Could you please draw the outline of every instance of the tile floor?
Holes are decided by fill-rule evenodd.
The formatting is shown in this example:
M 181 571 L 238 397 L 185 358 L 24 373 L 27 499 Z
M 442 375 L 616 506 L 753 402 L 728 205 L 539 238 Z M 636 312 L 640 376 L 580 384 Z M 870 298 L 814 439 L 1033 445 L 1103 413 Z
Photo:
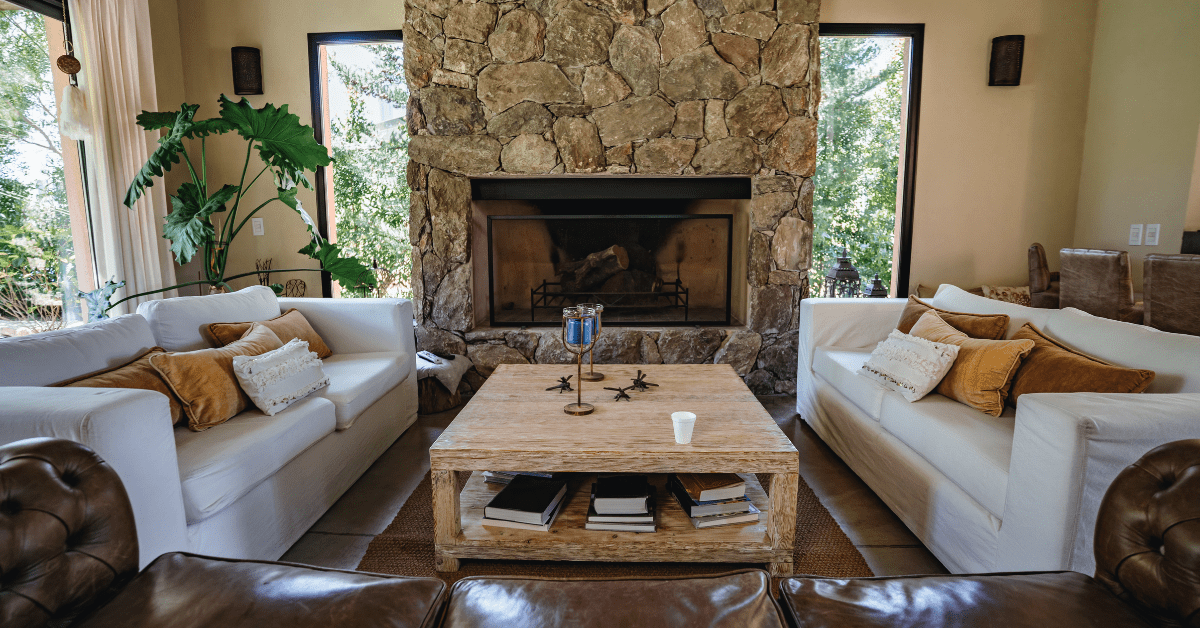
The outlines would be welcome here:
M 801 475 L 854 543 L 876 575 L 946 573 L 945 568 L 879 499 L 816 435 L 795 413 L 793 396 L 760 396 L 760 401 L 799 450 Z M 429 468 L 427 450 L 458 412 L 453 410 L 433 415 L 422 415 L 309 531 L 283 556 L 282 560 L 334 568 L 355 569 L 372 538 L 384 530 Z

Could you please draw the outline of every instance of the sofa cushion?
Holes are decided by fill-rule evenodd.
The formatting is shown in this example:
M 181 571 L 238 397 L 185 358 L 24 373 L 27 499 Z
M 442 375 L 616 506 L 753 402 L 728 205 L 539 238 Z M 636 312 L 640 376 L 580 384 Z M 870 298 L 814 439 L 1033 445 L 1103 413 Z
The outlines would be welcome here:
M 267 286 L 252 286 L 232 293 L 201 296 L 181 297 L 151 301 L 139 305 L 138 311 L 148 322 L 158 345 L 169 351 L 191 351 L 210 347 L 211 343 L 204 337 L 203 330 L 209 323 L 236 321 L 262 321 L 280 316 L 280 309 L 275 293 Z
M 271 417 L 256 409 L 247 410 L 228 422 L 203 432 L 193 432 L 181 427 L 175 429 L 177 453 L 184 503 L 188 524 L 200 521 L 220 511 L 248 492 L 310 446 L 333 432 L 335 428 L 334 407 L 328 400 L 310 396 Z M 272 525 L 266 521 L 253 524 Z
M 446 628 L 525 628 L 559 626 L 577 628 L 631 626 L 695 628 L 712 627 L 746 628 L 785 627 L 785 621 L 773 598 L 770 576 L 759 569 L 725 574 L 684 578 L 637 578 L 614 580 L 568 580 L 527 577 L 470 577 L 459 580 L 451 589 L 450 599 L 441 627 Z
M 412 369 L 412 364 L 405 353 L 381 352 L 376 353 L 336 354 L 323 361 L 322 367 L 330 381 L 330 385 L 313 393 L 334 402 L 336 410 L 337 430 L 347 430 L 364 411 L 405 379 Z
M 980 314 L 1004 314 L 1010 317 L 1005 338 L 1011 338 L 1025 323 L 1032 323 L 1039 328 L 1045 328 L 1046 322 L 1055 310 L 1027 307 L 974 295 L 953 285 L 944 284 L 939 287 L 935 296 L 927 301 L 934 307 L 958 312 Z
M 182 405 L 168 385 L 150 363 L 151 355 L 165 353 L 161 347 L 154 347 L 144 355 L 122 366 L 96 374 L 91 374 L 56 384 L 55 387 L 116 388 L 151 390 L 167 397 L 169 404 L 172 423 L 177 424 L 184 415 Z
M 46 386 L 115 368 L 133 361 L 157 345 L 147 321 L 140 315 L 127 315 L 69 328 L 26 336 L 0 339 L 0 364 L 7 365 L 19 364 L 21 368 L 0 368 L 0 386 Z
M 1016 407 L 1019 396 L 1030 393 L 1062 393 L 1085 392 L 1112 393 L 1141 393 L 1150 385 L 1155 377 L 1154 371 L 1142 369 L 1128 369 L 1116 366 L 1081 353 L 1072 351 L 1038 330 L 1030 324 L 1025 324 L 1013 338 L 1034 340 L 1035 347 L 1019 369 L 1012 382 L 1009 404 Z
M 1200 392 L 1200 343 L 1200 337 L 1159 331 L 1149 327 L 1097 317 L 1072 308 L 1052 311 L 1047 323 L 1042 329 L 1060 343 L 1070 348 L 1122 367 L 1151 370 L 1155 372 L 1155 378 L 1145 392 L 1158 393 Z
M 869 416 L 879 421 L 882 399 L 890 390 L 880 383 L 859 373 L 861 368 L 871 356 L 871 349 L 846 349 L 835 347 L 819 347 L 814 353 L 813 370 Z
M 951 326 L 970 337 L 993 340 L 1005 338 L 1009 318 L 1003 314 L 982 314 L 948 311 L 932 306 L 914 296 L 910 296 L 897 325 L 897 329 L 905 334 L 909 334 L 914 326 L 925 313 L 934 311 Z
M 909 403 L 898 395 L 888 395 L 883 401 L 880 419 L 880 425 L 923 457 L 981 505 L 998 518 L 1002 517 L 1005 503 L 1015 422 L 1015 409 L 1009 408 L 999 417 L 991 416 L 937 394 L 931 394 L 919 402 Z
M 937 313 L 931 311 L 924 314 L 912 330 L 912 334 L 934 342 L 958 345 L 960 350 L 950 370 L 937 386 L 936 392 L 994 416 L 998 416 L 1003 412 L 1013 378 L 1022 361 L 1035 347 L 1033 340 L 986 340 L 971 338 L 944 322 Z
M 285 344 L 294 339 L 299 339 L 307 342 L 310 350 L 322 359 L 329 357 L 333 353 L 299 310 L 292 308 L 280 316 L 267 320 L 258 322 L 272 330 Z M 207 326 L 208 331 L 221 347 L 239 339 L 251 326 L 254 322 L 242 322 L 240 323 L 212 323 Z
M 445 584 L 436 579 L 399 577 L 272 562 L 225 559 L 170 552 L 159 557 L 122 589 L 115 599 L 79 624 L 79 628 L 210 628 L 256 628 L 269 627 L 310 628 L 341 626 L 360 628 L 432 628 L 445 601 Z
M 1123 603 L 1102 584 L 1088 576 L 1072 572 L 936 576 L 912 576 L 852 579 L 788 578 L 780 586 L 781 600 L 794 625 L 810 628 L 881 628 L 898 626 L 932 628 L 1000 627 L 1015 628 L 1051 627 L 1056 628 L 1148 628 L 1154 624 L 1140 618 L 1130 605 Z

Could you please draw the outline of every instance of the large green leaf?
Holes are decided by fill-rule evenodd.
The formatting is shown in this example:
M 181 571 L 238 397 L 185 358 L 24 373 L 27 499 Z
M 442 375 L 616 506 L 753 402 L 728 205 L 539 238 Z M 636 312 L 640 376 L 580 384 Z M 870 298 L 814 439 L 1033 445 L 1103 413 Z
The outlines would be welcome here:
M 162 176 L 171 169 L 172 165 L 180 162 L 179 154 L 184 150 L 182 141 L 188 131 L 193 125 L 192 121 L 199 106 L 184 104 L 178 112 L 166 112 L 158 113 L 144 112 L 138 118 L 138 123 L 149 130 L 155 130 L 168 127 L 165 123 L 167 117 L 174 113 L 174 118 L 169 126 L 169 133 L 159 139 L 159 146 L 150 156 L 135 177 L 128 190 L 123 204 L 131 208 L 144 193 L 145 189 L 154 185 L 154 179 Z
M 278 198 L 285 204 L 297 212 L 305 223 L 309 233 L 314 238 L 319 237 L 318 228 L 316 224 L 297 198 L 298 187 L 294 187 L 288 188 L 277 188 L 278 194 Z
M 372 270 L 355 257 L 340 257 L 339 246 L 320 239 L 315 239 L 303 248 L 299 252 L 321 262 L 323 270 L 329 272 L 334 280 L 339 282 L 343 287 L 353 288 L 364 287 L 374 288 L 376 284 L 376 279 Z
M 181 185 L 176 196 L 172 197 L 173 210 L 166 218 L 163 236 L 171 241 L 171 249 L 180 264 L 187 264 L 194 256 L 196 251 L 214 238 L 215 232 L 209 218 L 214 212 L 225 211 L 225 204 L 231 200 L 240 188 L 227 184 L 207 199 L 195 184 L 188 182 Z
M 314 170 L 318 167 L 330 165 L 331 160 L 325 147 L 316 142 L 313 129 L 300 123 L 299 117 L 289 113 L 287 104 L 277 108 L 272 103 L 256 110 L 246 98 L 236 103 L 223 95 L 220 99 L 221 105 L 221 117 L 246 139 L 257 142 L 260 156 L 267 164 L 282 171 L 291 178 L 308 185 L 303 172 Z

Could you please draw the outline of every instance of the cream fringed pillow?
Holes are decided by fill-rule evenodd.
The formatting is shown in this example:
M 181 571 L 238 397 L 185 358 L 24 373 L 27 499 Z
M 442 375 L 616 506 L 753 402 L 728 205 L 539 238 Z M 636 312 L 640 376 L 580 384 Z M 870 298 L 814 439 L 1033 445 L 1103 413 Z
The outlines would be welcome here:
M 951 369 L 960 350 L 956 345 L 939 343 L 893 330 L 886 339 L 878 344 L 868 360 L 861 368 L 861 374 L 879 382 L 889 388 L 898 392 L 910 402 L 918 401 L 932 391 Z
M 223 423 L 246 409 L 251 399 L 242 391 L 234 374 L 232 363 L 235 356 L 258 355 L 280 348 L 283 344 L 268 327 L 255 323 L 240 339 L 224 347 L 185 352 L 150 355 L 150 363 L 175 394 L 183 405 L 189 428 L 194 431 L 201 431 Z
M 280 348 L 257 356 L 237 356 L 232 359 L 233 370 L 243 390 L 257 407 L 269 416 L 273 416 L 293 403 L 328 385 L 331 381 L 322 370 L 322 363 L 315 352 L 310 351 L 308 342 L 298 339 L 293 339 Z
M 938 393 L 993 416 L 999 416 L 1003 411 L 1013 378 L 1025 357 L 1033 351 L 1035 344 L 1032 340 L 987 340 L 971 338 L 943 321 L 936 312 L 930 311 L 923 314 L 911 330 L 911 334 L 934 342 L 958 345 L 960 349 L 957 360 L 936 389 Z

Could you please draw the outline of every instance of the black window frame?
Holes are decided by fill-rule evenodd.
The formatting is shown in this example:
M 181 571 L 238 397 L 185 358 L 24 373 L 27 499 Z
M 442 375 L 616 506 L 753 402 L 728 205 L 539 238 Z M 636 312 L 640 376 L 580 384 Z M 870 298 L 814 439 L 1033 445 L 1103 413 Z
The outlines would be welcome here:
M 901 184 L 901 196 L 898 217 L 900 221 L 899 254 L 897 261 L 897 297 L 903 297 L 910 289 L 912 245 L 915 214 L 915 189 L 922 78 L 923 48 L 925 24 L 921 23 L 897 24 L 881 23 L 820 23 L 819 36 L 885 37 L 890 36 L 911 38 L 911 47 L 909 61 L 908 107 L 904 155 L 904 175 Z
M 324 130 L 322 122 L 324 117 L 323 96 L 321 89 L 321 65 L 320 50 L 323 45 L 390 43 L 403 43 L 403 31 L 398 29 L 386 30 L 311 33 L 307 35 L 308 45 L 312 123 L 317 143 L 324 145 Z M 318 215 L 317 222 L 318 230 L 322 237 L 328 239 L 329 231 L 325 167 L 318 167 L 316 171 L 315 192 L 316 190 Z M 322 298 L 332 298 L 332 279 L 330 273 L 321 271 Z
M 63 0 L 5 0 L 8 2 L 25 9 L 31 10 L 60 21 L 64 21 L 64 4 Z

